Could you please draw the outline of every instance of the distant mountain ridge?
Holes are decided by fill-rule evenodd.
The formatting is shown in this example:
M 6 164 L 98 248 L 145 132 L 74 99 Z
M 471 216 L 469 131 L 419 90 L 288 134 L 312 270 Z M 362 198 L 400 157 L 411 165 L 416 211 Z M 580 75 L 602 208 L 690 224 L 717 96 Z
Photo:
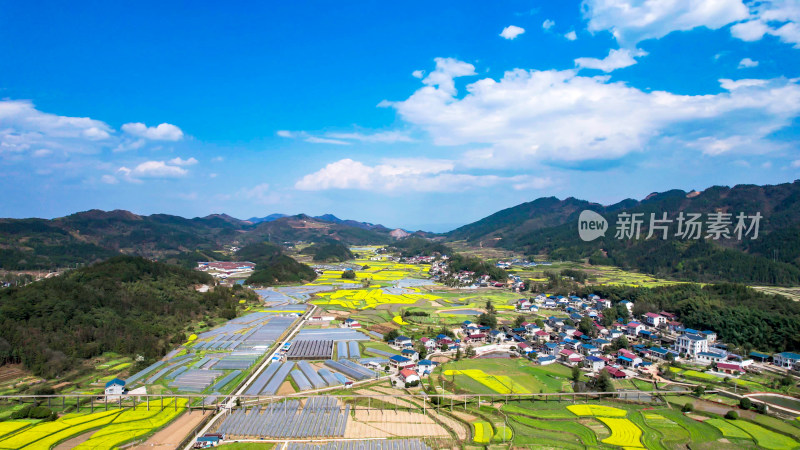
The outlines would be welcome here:
M 771 186 L 737 185 L 732 188 L 715 186 L 701 192 L 676 190 L 650 194 L 643 200 L 628 199 L 606 206 L 570 197 L 563 200 L 552 197 L 542 198 L 500 211 L 480 220 L 446 233 L 446 241 L 464 240 L 475 245 L 504 248 L 532 255 L 544 255 L 552 259 L 576 260 L 587 259 L 591 262 L 635 269 L 661 276 L 700 281 L 726 280 L 750 283 L 777 284 L 800 284 L 800 181 Z M 672 237 L 678 229 L 674 220 L 679 212 L 706 214 L 716 212 L 762 214 L 758 240 L 668 240 L 656 239 L 622 240 L 614 238 L 617 213 L 643 213 L 642 237 L 647 236 L 651 212 L 659 218 L 664 211 L 673 220 L 668 231 Z M 607 220 L 610 228 L 604 237 L 587 243 L 578 238 L 578 214 L 587 209 L 597 212 Z
M 393 241 L 390 230 L 382 226 L 347 220 L 335 222 L 302 215 L 277 217 L 271 220 L 255 223 L 238 219 L 225 214 L 215 214 L 190 219 L 166 214 L 140 215 L 124 210 L 104 211 L 94 209 L 54 219 L 0 219 L 0 269 L 13 270 L 42 270 L 95 262 L 120 254 L 136 255 L 152 259 L 163 259 L 192 253 L 203 255 L 221 249 L 226 245 L 239 245 L 267 241 L 275 242 L 300 241 L 318 242 L 331 239 L 338 240 L 348 245 L 383 244 Z

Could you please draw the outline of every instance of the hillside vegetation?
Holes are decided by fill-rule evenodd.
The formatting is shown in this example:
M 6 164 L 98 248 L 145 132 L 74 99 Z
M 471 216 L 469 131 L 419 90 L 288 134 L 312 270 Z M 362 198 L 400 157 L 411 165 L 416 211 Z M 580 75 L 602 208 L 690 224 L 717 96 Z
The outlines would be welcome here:
M 330 240 L 325 242 L 314 244 L 305 248 L 299 253 L 313 256 L 313 261 L 318 262 L 342 262 L 353 259 L 355 257 L 348 247 L 337 241 Z
M 253 285 L 270 286 L 278 284 L 314 281 L 317 273 L 309 266 L 299 262 L 284 254 L 281 248 L 273 244 L 267 243 L 258 243 L 246 246 L 239 250 L 236 255 L 239 260 L 256 263 L 256 270 L 247 278 L 246 282 Z
M 626 200 L 610 206 L 604 206 L 572 198 L 560 200 L 553 197 L 540 199 L 500 211 L 481 220 L 447 233 L 448 240 L 462 240 L 484 246 L 496 246 L 534 256 L 544 254 L 555 260 L 588 260 L 593 264 L 612 265 L 627 269 L 635 269 L 662 277 L 701 282 L 731 281 L 755 284 L 800 285 L 800 181 L 773 186 L 756 186 L 714 187 L 697 194 L 676 190 L 651 195 L 642 201 Z M 762 214 L 758 238 L 711 240 L 676 240 L 677 224 L 674 220 L 680 212 L 706 214 L 716 212 Z M 607 219 L 609 227 L 606 236 L 590 242 L 583 242 L 578 235 L 578 215 L 585 209 L 593 210 Z M 615 239 L 617 216 L 620 212 L 644 214 L 640 239 Z M 664 211 L 673 220 L 669 228 L 670 239 L 653 238 L 646 240 L 651 212 L 659 218 Z
M 130 356 L 141 355 L 148 359 L 159 358 L 176 343 L 186 339 L 182 331 L 191 323 L 210 317 L 235 317 L 238 300 L 228 289 L 219 288 L 207 293 L 196 292 L 192 285 L 214 283 L 209 275 L 171 265 L 149 261 L 140 257 L 118 256 L 100 263 L 22 287 L 0 290 L 0 363 L 21 363 L 35 374 L 48 378 L 56 377 L 76 367 L 81 361 L 110 351 Z

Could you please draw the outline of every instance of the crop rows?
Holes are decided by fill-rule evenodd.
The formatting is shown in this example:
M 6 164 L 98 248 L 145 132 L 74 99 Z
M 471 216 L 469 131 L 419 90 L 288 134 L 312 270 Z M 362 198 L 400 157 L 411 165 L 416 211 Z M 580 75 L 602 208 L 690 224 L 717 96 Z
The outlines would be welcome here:
M 431 448 L 423 442 L 417 439 L 401 439 L 399 440 L 373 440 L 357 441 L 353 440 L 336 442 L 329 442 L 325 444 L 311 444 L 292 442 L 288 444 L 287 450 L 431 450 Z
M 178 376 L 169 386 L 173 387 L 185 392 L 191 392 L 200 393 L 213 383 L 215 379 L 224 373 L 220 371 L 214 370 L 191 369 Z
M 225 419 L 218 432 L 235 438 L 256 437 L 295 438 L 324 437 L 343 437 L 349 415 L 349 404 L 343 409 L 336 399 L 328 397 L 314 397 L 307 400 L 303 407 L 298 399 L 272 404 L 262 409 L 261 405 L 248 411 L 241 409 L 237 410 Z
M 359 381 L 375 377 L 376 375 L 374 372 L 348 360 L 335 361 L 331 360 L 325 361 L 325 365 L 354 379 Z

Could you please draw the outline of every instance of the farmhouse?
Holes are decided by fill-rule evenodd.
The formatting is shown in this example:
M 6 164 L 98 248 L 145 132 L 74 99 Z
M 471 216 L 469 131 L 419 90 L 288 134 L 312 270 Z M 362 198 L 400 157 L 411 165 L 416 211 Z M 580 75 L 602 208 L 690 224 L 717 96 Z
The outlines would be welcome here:
M 698 334 L 692 334 L 687 332 L 686 334 L 681 335 L 676 339 L 675 350 L 682 354 L 685 354 L 691 357 L 703 352 L 708 352 L 708 341 L 705 337 Z
M 420 378 L 416 371 L 408 369 L 402 369 L 399 374 L 400 378 L 403 383 L 411 383 L 415 381 L 418 382 L 420 381 Z
M 667 318 L 659 314 L 649 312 L 644 315 L 646 323 L 651 326 L 655 327 L 659 327 L 667 323 Z
M 793 368 L 796 363 L 800 361 L 800 354 L 791 352 L 781 352 L 773 355 L 773 363 L 778 366 L 786 368 Z
M 395 355 L 389 358 L 389 364 L 393 367 L 399 369 L 413 368 L 416 364 L 414 362 L 407 358 L 399 355 Z
M 126 383 L 125 381 L 118 378 L 114 378 L 105 384 L 105 396 L 115 396 L 124 395 L 126 391 L 125 387 Z

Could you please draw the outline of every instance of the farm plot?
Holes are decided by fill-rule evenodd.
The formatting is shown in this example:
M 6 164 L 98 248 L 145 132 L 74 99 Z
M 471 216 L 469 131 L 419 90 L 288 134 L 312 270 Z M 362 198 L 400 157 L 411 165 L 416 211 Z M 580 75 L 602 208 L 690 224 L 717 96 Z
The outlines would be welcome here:
M 751 440 L 751 437 L 748 433 L 724 419 L 713 418 L 715 419 L 708 419 L 705 423 L 713 426 L 720 430 L 723 436 L 727 438 L 744 439 Z
M 522 394 L 527 393 L 531 393 L 528 389 L 513 380 L 511 377 L 503 375 L 490 375 L 478 369 L 466 369 L 462 370 L 446 370 L 442 373 L 446 376 L 465 375 L 480 383 L 497 393 L 503 394 L 514 393 Z
M 800 445 L 797 441 L 787 436 L 772 431 L 753 423 L 741 420 L 729 422 L 749 434 L 756 442 L 759 447 L 765 448 L 770 450 L 793 449 Z
M 339 401 L 330 397 L 312 397 L 307 400 L 303 406 L 299 400 L 291 400 L 279 403 L 274 403 L 264 407 L 258 406 L 249 410 L 243 409 L 237 409 L 223 421 L 218 431 L 236 439 L 269 437 L 284 438 L 343 437 L 350 411 L 349 405 L 343 407 Z
M 332 442 L 324 444 L 317 444 L 292 442 L 288 444 L 287 450 L 432 450 L 429 446 L 420 440 L 416 439 L 398 439 L 396 440 L 366 440 L 364 441 L 352 440 L 340 442 Z
M 374 438 L 397 437 L 416 437 L 420 436 L 437 437 L 449 437 L 447 430 L 433 420 L 431 416 L 421 412 L 374 409 L 364 409 L 358 408 L 348 422 L 345 434 L 345 438 Z
M 319 299 L 311 302 L 317 305 L 324 306 L 328 305 L 337 306 L 352 310 L 361 310 L 373 308 L 383 305 L 395 304 L 404 305 L 412 305 L 422 301 L 434 301 L 440 298 L 431 294 L 422 293 L 418 288 L 405 288 L 411 293 L 399 294 L 392 294 L 386 293 L 382 288 L 371 288 L 369 289 L 341 289 L 334 292 L 327 292 L 318 294 Z
M 641 429 L 628 419 L 624 418 L 604 417 L 598 417 L 611 431 L 611 436 L 601 441 L 605 443 L 622 447 L 642 447 L 641 441 L 642 433 Z
M 37 424 L 0 441 L 0 449 L 43 448 L 48 448 L 53 445 L 72 436 L 110 423 L 121 412 L 118 410 L 86 414 L 68 414 L 53 422 L 46 422 Z
M 473 442 L 480 444 L 489 444 L 494 436 L 494 432 L 492 427 L 490 423 L 483 421 L 472 422 L 473 430 Z
M 74 448 L 81 450 L 104 448 L 114 448 L 118 446 L 161 428 L 186 411 L 187 399 L 174 399 L 168 399 L 164 404 L 163 410 L 159 401 L 151 401 L 148 408 L 147 404 L 139 405 L 136 410 L 129 409 L 124 411 L 114 418 L 112 423 L 93 433 L 89 439 Z
M 591 404 L 581 404 L 579 405 L 571 405 L 567 406 L 568 410 L 578 416 L 591 416 L 614 417 L 624 417 L 627 415 L 627 411 L 617 408 L 603 405 Z

